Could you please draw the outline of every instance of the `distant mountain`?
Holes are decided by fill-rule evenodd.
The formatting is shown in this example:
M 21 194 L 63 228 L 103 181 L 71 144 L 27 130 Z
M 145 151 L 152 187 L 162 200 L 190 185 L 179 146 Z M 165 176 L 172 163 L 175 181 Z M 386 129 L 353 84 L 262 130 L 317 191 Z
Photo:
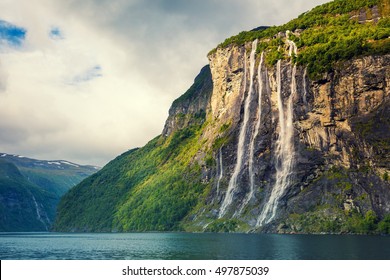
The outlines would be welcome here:
M 99 170 L 99 167 L 79 165 L 68 161 L 62 160 L 49 161 L 32 159 L 17 155 L 12 155 L 4 153 L 0 153 L 0 231 L 45 231 L 49 230 L 53 221 L 54 221 L 57 205 L 62 195 L 75 185 L 85 178 Z

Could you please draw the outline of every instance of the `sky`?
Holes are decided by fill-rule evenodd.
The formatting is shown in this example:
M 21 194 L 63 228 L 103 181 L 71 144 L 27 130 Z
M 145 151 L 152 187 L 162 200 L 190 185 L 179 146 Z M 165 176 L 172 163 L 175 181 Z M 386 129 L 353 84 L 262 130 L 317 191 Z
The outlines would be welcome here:
M 250 30 L 258 26 L 283 24 L 327 0 L 181 0 L 0 0 L 0 152 L 21 155 L 34 158 L 51 160 L 62 159 L 78 163 L 102 166 L 120 154 L 130 149 L 143 146 L 162 131 L 171 103 L 188 89 L 201 68 L 208 63 L 207 53 L 223 40 L 244 30 Z

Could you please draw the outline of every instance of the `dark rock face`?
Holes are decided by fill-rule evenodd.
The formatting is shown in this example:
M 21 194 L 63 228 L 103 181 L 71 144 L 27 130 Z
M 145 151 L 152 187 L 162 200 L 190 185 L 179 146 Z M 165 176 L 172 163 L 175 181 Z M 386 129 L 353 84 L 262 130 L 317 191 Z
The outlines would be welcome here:
M 205 121 L 206 111 L 208 110 L 212 89 L 212 80 L 209 65 L 203 67 L 198 75 L 195 79 L 194 84 L 180 97 L 174 101 L 169 111 L 169 116 L 165 124 L 162 134 L 164 136 L 169 136 L 175 131 L 194 124 Z

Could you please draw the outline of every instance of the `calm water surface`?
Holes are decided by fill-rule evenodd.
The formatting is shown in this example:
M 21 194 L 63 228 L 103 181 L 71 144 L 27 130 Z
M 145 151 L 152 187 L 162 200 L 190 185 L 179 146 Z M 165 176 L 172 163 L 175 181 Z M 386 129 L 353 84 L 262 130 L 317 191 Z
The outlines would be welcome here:
M 193 259 L 197 260 L 208 259 L 278 259 L 285 260 L 292 259 L 296 260 L 323 259 L 339 260 L 344 259 L 390 259 L 390 236 L 350 236 L 328 235 L 290 235 L 256 234 L 180 233 L 123 233 L 101 234 L 74 234 L 52 233 L 0 233 L 0 259 L 75 259 L 80 260 L 85 259 L 89 260 L 98 259 L 108 260 L 113 259 Z

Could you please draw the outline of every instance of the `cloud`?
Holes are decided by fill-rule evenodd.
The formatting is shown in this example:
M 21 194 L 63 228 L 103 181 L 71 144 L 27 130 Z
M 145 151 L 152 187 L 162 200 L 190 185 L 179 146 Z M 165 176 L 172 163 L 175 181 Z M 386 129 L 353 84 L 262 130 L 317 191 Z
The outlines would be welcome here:
M 169 107 L 173 100 L 185 92 L 202 66 L 208 63 L 206 54 L 214 47 L 226 38 L 244 30 L 249 30 L 261 25 L 281 24 L 325 0 L 308 1 L 234 0 L 192 0 L 188 1 L 156 0 L 90 0 L 78 1 L 42 0 L 32 6 L 29 0 L 1 0 L 0 5 L 0 20 L 25 31 L 19 48 L 0 53 L 0 151 L 45 159 L 65 159 L 74 162 L 102 165 L 119 154 L 133 147 L 142 146 L 149 140 L 161 132 Z

